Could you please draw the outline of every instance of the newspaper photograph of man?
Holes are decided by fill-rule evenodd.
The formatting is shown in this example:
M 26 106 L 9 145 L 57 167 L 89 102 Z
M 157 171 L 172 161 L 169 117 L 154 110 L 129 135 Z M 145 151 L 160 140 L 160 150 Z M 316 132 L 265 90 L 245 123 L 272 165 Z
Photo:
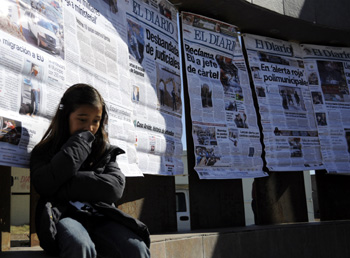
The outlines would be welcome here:
M 40 113 L 41 99 L 41 92 L 42 72 L 42 68 L 37 64 L 27 60 L 25 63 L 23 71 L 23 76 L 21 92 L 21 106 L 19 112 L 20 114 L 32 116 L 36 116 Z
M 181 91 L 181 82 L 179 74 L 172 70 L 157 63 L 156 67 L 157 75 L 156 87 L 158 102 L 159 109 L 174 114 L 181 114 L 182 110 Z
M 216 58 L 218 65 L 219 63 L 220 71 L 220 80 L 224 90 L 224 94 L 227 95 L 234 97 L 238 95 L 242 95 L 242 88 L 240 85 L 240 80 L 239 76 L 238 69 L 233 63 L 231 58 L 219 55 L 217 55 Z M 239 100 L 243 100 L 243 97 L 242 99 Z
M 201 87 L 201 93 L 202 107 L 205 108 L 209 108 L 213 106 L 212 101 L 212 91 L 209 86 L 208 84 L 203 84 Z
M 129 52 L 132 58 L 133 58 L 140 64 L 141 64 L 144 58 L 144 35 L 143 31 L 144 31 L 143 27 L 136 23 L 128 19 L 127 22 L 127 35 Z

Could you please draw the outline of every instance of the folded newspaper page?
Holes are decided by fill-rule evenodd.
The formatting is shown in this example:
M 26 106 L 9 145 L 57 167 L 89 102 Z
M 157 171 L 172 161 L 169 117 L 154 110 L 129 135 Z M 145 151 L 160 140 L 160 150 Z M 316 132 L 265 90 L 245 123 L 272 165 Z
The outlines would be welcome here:
M 309 83 L 305 74 L 306 66 L 302 60 L 301 49 L 298 44 L 266 37 L 248 34 L 244 34 L 243 39 L 254 84 L 256 97 L 257 97 L 264 139 L 265 151 L 265 159 L 267 164 L 267 168 L 271 171 L 299 171 L 324 168 L 320 150 L 320 144 L 312 102 L 312 98 L 309 88 Z
M 196 161 L 195 169 L 201 179 L 226 179 L 250 177 L 261 177 L 266 175 L 262 170 L 263 162 L 261 157 L 262 149 L 259 130 L 249 82 L 248 73 L 238 35 L 238 30 L 235 26 L 195 14 L 182 12 L 182 27 L 184 54 L 185 58 L 188 92 L 190 98 L 191 114 L 193 125 L 192 130 Z
M 56 1 L 2 0 L 0 15 L 0 102 L 0 164 L 10 166 L 28 167 L 31 150 L 40 140 L 57 108 L 60 99 L 67 88 L 76 83 L 87 83 L 97 88 L 106 101 L 109 113 L 108 131 L 111 143 L 117 145 L 127 152 L 117 157 L 123 172 L 129 176 L 141 176 L 145 173 L 165 175 L 183 174 L 181 135 L 182 131 L 181 117 L 182 113 L 177 18 L 177 10 L 166 1 L 138 1 L 60 0 Z
M 350 160 L 350 95 L 349 87 L 350 83 L 350 48 L 328 47 L 324 46 L 308 45 L 301 45 L 305 66 L 306 77 L 309 84 L 313 106 L 315 111 L 314 115 L 316 120 L 319 136 L 323 161 L 327 171 L 331 173 L 350 173 L 350 168 L 349 164 Z

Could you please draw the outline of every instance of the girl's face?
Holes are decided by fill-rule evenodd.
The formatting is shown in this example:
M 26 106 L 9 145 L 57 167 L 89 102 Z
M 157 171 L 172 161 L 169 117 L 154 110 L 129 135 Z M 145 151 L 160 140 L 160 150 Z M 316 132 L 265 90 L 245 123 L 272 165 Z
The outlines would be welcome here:
M 82 105 L 69 115 L 69 125 L 70 135 L 73 135 L 75 132 L 80 131 L 89 131 L 93 134 L 95 135 L 98 130 L 99 129 L 102 116 L 102 107 L 100 106 L 96 107 L 91 105 Z

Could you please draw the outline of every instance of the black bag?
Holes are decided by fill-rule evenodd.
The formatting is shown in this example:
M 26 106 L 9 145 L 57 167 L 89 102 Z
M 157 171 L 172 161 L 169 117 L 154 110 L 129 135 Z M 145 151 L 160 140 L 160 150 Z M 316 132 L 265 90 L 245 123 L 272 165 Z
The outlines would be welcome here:
M 59 254 L 59 249 L 56 239 L 57 232 L 56 225 L 58 221 L 62 218 L 64 213 L 67 209 L 67 205 L 62 205 L 54 204 L 48 201 L 40 199 L 37 205 L 36 212 L 36 229 L 38 237 L 40 241 L 40 246 L 46 251 L 51 254 Z
M 120 210 L 108 204 L 102 203 L 104 202 L 100 202 L 93 205 L 93 207 L 99 212 L 109 218 L 123 225 L 131 230 L 139 236 L 145 243 L 148 248 L 150 248 L 150 233 L 147 226 L 142 222 L 140 220 L 136 219 Z

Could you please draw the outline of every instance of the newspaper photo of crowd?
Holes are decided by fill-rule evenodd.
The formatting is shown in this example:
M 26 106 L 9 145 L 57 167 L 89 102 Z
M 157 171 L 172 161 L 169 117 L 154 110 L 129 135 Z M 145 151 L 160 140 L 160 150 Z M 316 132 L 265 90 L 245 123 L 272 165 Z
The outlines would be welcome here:
M 214 166 L 216 162 L 220 160 L 220 156 L 216 156 L 214 148 L 210 148 L 198 146 L 196 148 L 196 165 L 200 167 L 201 166 Z
M 197 125 L 193 126 L 193 134 L 195 138 L 194 140 L 196 144 L 201 145 L 217 145 L 216 132 L 216 128 L 214 127 L 196 126 Z
M 282 105 L 284 109 L 289 110 L 300 111 L 304 111 L 306 110 L 303 98 L 301 92 L 300 88 L 296 87 L 283 86 L 279 86 L 279 90 L 282 100 Z

